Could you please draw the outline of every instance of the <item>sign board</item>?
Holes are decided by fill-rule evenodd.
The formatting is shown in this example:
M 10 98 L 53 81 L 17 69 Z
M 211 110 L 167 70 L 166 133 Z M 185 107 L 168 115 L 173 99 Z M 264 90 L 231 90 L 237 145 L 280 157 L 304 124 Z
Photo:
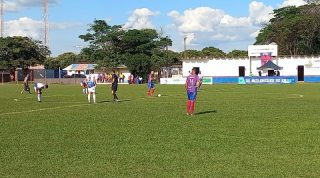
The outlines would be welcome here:
M 239 80 L 239 84 L 293 84 L 297 83 L 297 81 L 296 77 L 240 77 Z
M 185 84 L 186 82 L 186 78 L 161 78 L 160 80 L 160 84 L 170 84 L 168 85 L 173 84 Z
M 205 84 L 209 85 L 213 84 L 213 78 L 211 77 L 203 77 L 202 79 L 202 83 Z
M 248 56 L 251 57 L 260 57 L 262 53 L 271 53 L 271 56 L 278 56 L 278 45 L 249 45 L 248 48 Z

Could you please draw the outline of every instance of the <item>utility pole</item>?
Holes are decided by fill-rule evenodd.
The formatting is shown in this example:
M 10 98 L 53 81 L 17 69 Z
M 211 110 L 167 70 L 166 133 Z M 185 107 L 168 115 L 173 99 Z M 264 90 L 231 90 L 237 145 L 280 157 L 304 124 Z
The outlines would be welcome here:
M 43 36 L 44 34 L 43 39 L 44 37 L 43 41 L 44 45 L 48 47 L 49 47 L 49 27 L 48 16 L 49 18 L 48 13 L 48 0 L 43 0 Z
M 0 9 L 1 7 L 0 12 L 1 19 L 0 26 L 1 30 L 0 31 L 0 37 L 4 37 L 4 0 L 1 0 L 1 2 Z
M 186 35 L 184 38 L 184 51 L 188 50 L 187 49 L 186 43 L 187 37 Z

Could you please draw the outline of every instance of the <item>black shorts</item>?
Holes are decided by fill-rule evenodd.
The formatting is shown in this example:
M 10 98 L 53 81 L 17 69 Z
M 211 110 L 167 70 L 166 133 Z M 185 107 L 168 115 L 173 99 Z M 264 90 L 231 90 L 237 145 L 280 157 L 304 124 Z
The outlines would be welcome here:
M 117 91 L 118 87 L 118 84 L 112 84 L 111 89 L 112 87 L 112 91 Z

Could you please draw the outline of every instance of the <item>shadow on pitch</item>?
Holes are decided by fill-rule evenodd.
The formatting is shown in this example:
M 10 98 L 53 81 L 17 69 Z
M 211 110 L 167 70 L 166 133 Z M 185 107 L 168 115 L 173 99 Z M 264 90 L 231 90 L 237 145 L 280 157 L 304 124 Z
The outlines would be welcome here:
M 217 111 L 215 110 L 209 110 L 211 111 L 207 111 L 195 113 L 195 115 L 204 115 L 208 114 L 217 113 Z
M 98 102 L 99 103 L 120 103 L 129 102 L 133 100 L 127 99 L 123 100 L 120 100 L 116 102 L 112 100 L 106 100 Z

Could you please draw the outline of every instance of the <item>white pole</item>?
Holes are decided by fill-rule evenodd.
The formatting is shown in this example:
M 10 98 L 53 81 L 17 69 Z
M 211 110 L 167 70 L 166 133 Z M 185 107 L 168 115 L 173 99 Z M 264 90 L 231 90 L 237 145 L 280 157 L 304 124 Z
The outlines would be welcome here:
M 251 56 L 249 56 L 250 66 L 250 75 L 252 72 L 252 61 Z
M 59 83 L 61 86 L 61 68 L 59 66 Z

